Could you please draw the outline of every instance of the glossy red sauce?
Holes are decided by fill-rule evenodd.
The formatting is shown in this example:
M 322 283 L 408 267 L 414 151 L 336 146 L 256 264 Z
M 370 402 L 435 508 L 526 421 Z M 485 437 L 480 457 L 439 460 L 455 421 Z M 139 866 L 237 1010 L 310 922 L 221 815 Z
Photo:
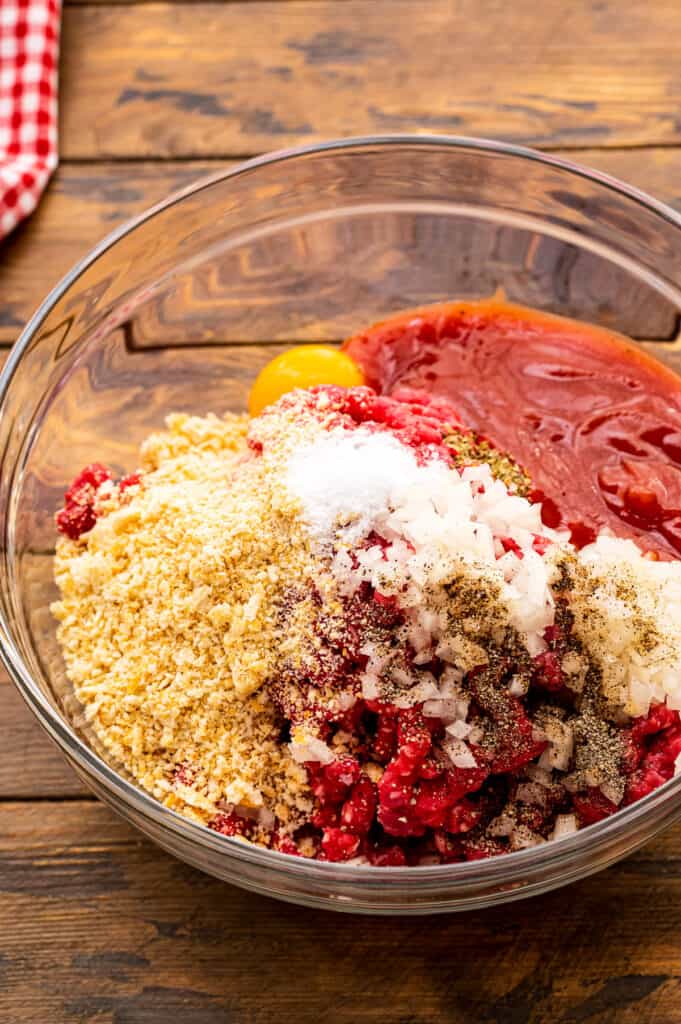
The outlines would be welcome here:
M 363 368 L 367 383 L 381 393 L 391 393 L 398 385 L 419 388 L 447 397 L 458 410 L 464 423 L 515 458 L 527 470 L 543 502 L 546 525 L 571 527 L 574 542 L 582 546 L 606 525 L 617 535 L 633 537 L 645 550 L 654 550 L 664 557 L 681 557 L 681 378 L 617 334 L 601 328 L 493 300 L 447 304 L 410 311 L 374 326 L 346 342 L 344 349 Z

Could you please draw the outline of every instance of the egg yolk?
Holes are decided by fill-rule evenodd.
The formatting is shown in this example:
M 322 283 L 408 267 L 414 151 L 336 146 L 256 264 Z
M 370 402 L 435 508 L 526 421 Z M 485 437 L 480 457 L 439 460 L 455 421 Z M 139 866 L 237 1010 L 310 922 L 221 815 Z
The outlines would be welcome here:
M 265 366 L 256 379 L 249 396 L 249 413 L 255 417 L 266 407 L 291 390 L 325 384 L 350 387 L 364 384 L 364 376 L 356 363 L 341 351 L 322 345 L 303 345 L 282 353 Z

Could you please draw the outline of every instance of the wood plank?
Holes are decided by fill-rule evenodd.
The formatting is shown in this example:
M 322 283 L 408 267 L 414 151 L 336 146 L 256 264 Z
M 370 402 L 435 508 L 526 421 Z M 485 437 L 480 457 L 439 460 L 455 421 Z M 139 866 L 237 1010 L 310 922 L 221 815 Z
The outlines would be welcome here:
M 4 669 L 0 667 L 0 768 L 0 800 L 15 800 L 71 797 L 88 795 L 87 791 L 54 744 L 48 738 L 8 677 Z
M 500 138 L 539 146 L 650 145 L 681 142 L 681 78 L 676 74 L 681 7 L 675 0 L 659 0 L 652 13 L 648 0 L 602 0 L 538 8 L 534 0 L 463 0 L 455 5 L 448 0 L 320 0 L 219 5 L 215 3 L 69 7 L 64 11 L 61 98 L 63 156 L 85 158 L 236 156 L 329 137 L 380 132 L 450 132 Z
M 87 796 L 88 792 L 56 747 L 48 738 L 11 681 L 0 661 L 0 801 L 24 799 Z M 8 350 L 0 350 L 0 369 L 6 358 Z
M 161 853 L 98 803 L 0 806 L 0 947 L 5 1018 L 13 1024 L 32 1024 L 36 1021 L 123 1024 L 177 1019 L 194 1024 L 318 1022 L 333 1008 L 333 1019 L 341 1024 L 499 1022 L 627 1024 L 677 1024 L 681 948 L 678 943 L 678 905 L 681 898 L 681 832 L 672 830 L 624 863 L 561 892 L 480 913 L 432 918 L 357 918 L 301 909 L 254 896 L 206 877 Z
M 555 155 L 560 156 L 584 166 L 600 170 L 617 178 L 621 181 L 641 189 L 657 199 L 665 202 L 681 212 L 681 148 L 622 149 L 597 149 L 591 148 L 573 151 L 556 151 Z
M 109 231 L 172 192 L 223 166 L 233 166 L 230 162 L 191 161 L 159 163 L 115 162 L 82 165 L 65 162 L 58 169 L 38 211 L 0 247 L 2 270 L 0 298 L 0 344 L 11 344 L 28 318 L 53 285 Z M 571 155 L 579 162 L 596 167 L 643 188 L 681 210 L 681 149 L 660 148 L 639 150 L 585 150 Z
M 0 299 L 0 343 L 11 344 L 41 301 L 62 276 L 102 238 L 116 227 L 168 195 L 207 174 L 219 169 L 219 164 L 193 163 L 165 164 L 99 164 L 95 166 L 64 164 L 57 170 L 40 205 L 33 216 L 21 225 L 0 247 L 1 280 Z

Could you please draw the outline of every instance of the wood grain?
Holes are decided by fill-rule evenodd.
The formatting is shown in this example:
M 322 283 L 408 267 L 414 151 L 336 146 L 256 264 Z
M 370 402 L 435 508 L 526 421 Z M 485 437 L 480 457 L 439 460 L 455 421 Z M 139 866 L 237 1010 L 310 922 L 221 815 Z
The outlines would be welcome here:
M 459 0 L 344 0 L 245 3 L 163 4 L 69 7 L 64 11 L 61 144 L 64 157 L 89 158 L 238 156 L 331 137 L 382 132 L 443 132 L 478 135 L 540 146 L 608 146 L 669 144 L 681 142 L 681 81 L 677 73 L 681 7 L 675 0 L 659 0 L 652 9 L 647 0 L 578 0 L 539 16 L 535 0 Z
M 678 905 L 681 898 L 679 832 L 671 832 L 622 864 L 565 891 L 482 913 L 438 918 L 366 919 L 340 916 L 273 903 L 207 878 L 157 850 L 96 802 L 0 806 L 0 947 L 5 1018 L 15 1024 L 62 1020 L 74 1024 L 149 1024 L 176 1018 L 184 1024 L 317 1022 L 331 1012 L 338 1024 L 392 1024 L 561 1022 L 565 1024 L 677 1024 L 681 951 L 678 942 Z
M 62 41 L 61 144 L 63 162 L 36 214 L 0 247 L 0 345 L 9 345 L 51 286 L 107 232 L 179 187 L 244 155 L 339 135 L 417 131 L 483 135 L 554 149 L 637 185 L 681 209 L 681 79 L 677 73 L 681 6 L 674 0 L 577 0 L 572 4 L 482 0 L 247 0 L 144 2 L 137 0 L 66 0 Z M 352 1024 L 680 1024 L 681 831 L 672 830 L 621 865 L 562 892 L 480 914 L 441 918 L 368 920 L 307 911 L 241 892 L 204 876 L 165 855 L 93 800 L 41 730 L 5 674 L 0 671 L 0 1021 L 10 1024 L 167 1024 L 303 1024 L 327 1018 Z M 264 354 L 220 352 L 236 395 Z
M 0 801 L 87 796 L 88 792 L 56 747 L 48 738 L 10 680 L 5 669 L 0 662 Z M 6 358 L 7 350 L 0 350 L 0 370 Z
M 56 747 L 47 737 L 3 669 L 0 668 L 0 789 L 0 800 L 22 800 L 86 796 L 88 792 Z
M 108 232 L 169 194 L 220 168 L 234 166 L 233 162 L 189 161 L 185 162 L 104 162 L 95 166 L 65 162 L 58 169 L 43 201 L 34 215 L 0 246 L 0 260 L 2 264 L 2 287 L 0 291 L 0 344 L 11 344 L 32 313 L 53 285 Z M 605 171 L 641 188 L 681 210 L 681 150 L 659 148 L 639 150 L 586 150 L 569 155 L 579 162 Z
M 21 225 L 0 247 L 0 261 L 2 265 L 2 287 L 0 291 L 0 343 L 11 344 L 51 287 L 102 238 L 116 227 L 166 196 L 208 173 L 218 169 L 219 165 L 202 163 L 143 164 L 104 164 L 99 166 L 64 164 L 56 172 L 44 198 L 34 215 Z

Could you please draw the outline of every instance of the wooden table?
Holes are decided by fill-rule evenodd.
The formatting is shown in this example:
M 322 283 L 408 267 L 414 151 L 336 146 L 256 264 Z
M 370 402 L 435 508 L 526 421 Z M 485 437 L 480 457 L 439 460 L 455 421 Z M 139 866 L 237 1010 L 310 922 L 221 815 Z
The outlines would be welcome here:
M 94 0 L 65 6 L 61 95 L 61 165 L 37 214 L 0 248 L 0 344 L 6 352 L 34 307 L 64 272 L 112 227 L 206 171 L 262 151 L 334 136 L 375 132 L 451 132 L 501 138 L 565 154 L 636 184 L 681 208 L 681 5 L 678 0 L 460 0 L 296 0 L 152 3 Z M 437 918 L 374 920 L 306 911 L 242 893 L 186 867 L 156 849 L 90 797 L 31 719 L 4 675 L 0 676 L 0 1021 L 9 1023 L 198 1024 L 320 1021 L 425 1024 L 436 1021 L 658 1024 L 681 1021 L 681 830 L 673 830 L 621 865 L 565 891 L 480 914 Z

